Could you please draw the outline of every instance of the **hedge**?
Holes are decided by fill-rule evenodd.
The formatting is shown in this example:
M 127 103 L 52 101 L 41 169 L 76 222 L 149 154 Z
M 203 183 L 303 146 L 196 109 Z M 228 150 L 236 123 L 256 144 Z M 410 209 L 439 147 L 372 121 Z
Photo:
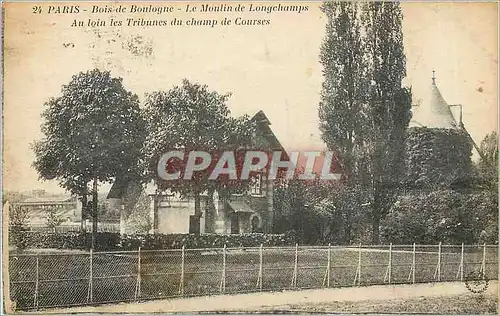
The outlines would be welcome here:
M 415 193 L 404 196 L 400 196 L 381 223 L 381 238 L 383 243 L 410 244 L 414 242 L 418 244 L 436 244 L 440 242 L 451 244 L 497 243 L 498 237 L 498 203 L 495 196 L 486 191 L 471 191 L 439 190 L 441 191 Z
M 159 234 L 125 235 L 122 236 L 118 233 L 97 233 L 96 238 L 96 250 L 103 251 L 123 251 L 136 250 L 140 247 L 145 250 L 172 249 L 179 249 L 183 246 L 188 249 L 201 248 L 212 248 L 233 247 L 257 247 L 261 245 L 268 246 L 285 246 L 294 245 L 296 241 L 295 237 L 291 234 L 256 234 L 258 233 L 237 235 L 205 234 L 200 235 L 190 234 Z M 23 231 L 11 236 L 10 240 L 10 244 L 15 245 L 19 248 L 37 248 L 68 249 L 88 249 L 91 242 L 91 233 L 85 233 L 73 232 L 61 233 L 43 232 Z

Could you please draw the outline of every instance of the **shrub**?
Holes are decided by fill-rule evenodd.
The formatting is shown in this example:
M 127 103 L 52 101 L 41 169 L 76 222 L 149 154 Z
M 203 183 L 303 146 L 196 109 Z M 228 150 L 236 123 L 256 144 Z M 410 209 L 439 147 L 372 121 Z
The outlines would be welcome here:
M 178 249 L 184 246 L 191 249 L 198 248 L 222 248 L 225 244 L 228 248 L 233 247 L 257 247 L 261 245 L 268 246 L 281 246 L 294 245 L 296 240 L 292 234 L 252 234 L 230 235 L 208 234 L 201 235 L 189 234 L 154 234 L 126 235 L 122 236 L 118 233 L 98 233 L 96 237 L 96 250 L 104 251 L 131 250 L 136 250 L 140 247 L 145 250 L 168 249 Z M 27 248 L 83 249 L 87 249 L 92 237 L 90 233 L 85 234 L 77 232 L 59 233 L 41 232 L 23 231 L 22 235 Z
M 414 242 L 424 244 L 435 244 L 439 242 L 452 244 L 486 242 L 491 243 L 495 242 L 494 232 L 498 230 L 497 226 L 493 227 L 497 221 L 498 217 L 496 213 L 497 206 L 494 199 L 488 196 L 488 192 L 465 192 L 450 190 L 442 190 L 425 193 L 402 196 L 393 206 L 381 225 L 381 234 L 384 242 L 391 242 L 399 244 L 410 244 Z
M 24 233 L 27 229 L 27 224 L 29 216 L 27 208 L 23 208 L 19 206 L 13 205 L 9 205 L 9 211 L 8 209 L 9 215 L 9 238 L 11 242 L 10 244 L 14 245 L 17 249 L 23 249 L 27 247 L 26 241 L 24 237 Z

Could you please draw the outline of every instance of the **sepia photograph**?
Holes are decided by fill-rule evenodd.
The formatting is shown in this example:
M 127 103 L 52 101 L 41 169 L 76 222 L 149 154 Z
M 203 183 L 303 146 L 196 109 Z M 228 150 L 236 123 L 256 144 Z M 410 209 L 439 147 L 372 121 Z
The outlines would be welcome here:
M 498 257 L 498 2 L 326 1 L 217 1 L 2 2 L 2 311 L 7 314 L 152 313 L 367 314 L 498 314 Z

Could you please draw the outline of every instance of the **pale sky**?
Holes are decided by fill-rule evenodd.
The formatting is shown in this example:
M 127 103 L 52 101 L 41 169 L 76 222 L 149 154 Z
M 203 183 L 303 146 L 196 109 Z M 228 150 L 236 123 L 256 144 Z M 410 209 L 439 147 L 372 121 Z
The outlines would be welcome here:
M 61 15 L 31 14 L 33 4 L 6 3 L 5 24 L 4 149 L 3 185 L 6 190 L 29 190 L 42 187 L 51 192 L 61 192 L 56 182 L 39 182 L 37 172 L 31 167 L 34 157 L 29 144 L 42 137 L 39 126 L 42 122 L 40 116 L 45 101 L 60 94 L 61 85 L 68 83 L 74 74 L 97 67 L 111 71 L 112 75 L 122 77 L 126 88 L 138 94 L 142 101 L 146 92 L 170 89 L 184 78 L 202 83 L 221 93 L 233 92 L 228 104 L 233 115 L 253 114 L 262 109 L 271 121 L 274 132 L 286 149 L 323 148 L 318 127 L 318 107 L 322 76 L 322 69 L 319 63 L 319 49 L 325 34 L 325 18 L 319 10 L 319 2 L 302 2 L 310 7 L 307 13 L 253 14 L 242 14 L 246 18 L 271 18 L 271 25 L 263 26 L 132 28 L 105 27 L 99 28 L 69 27 L 75 17 L 87 23 L 88 18 L 108 20 L 110 16 L 90 15 L 86 13 Z M 489 131 L 497 130 L 497 70 L 498 66 L 497 51 L 497 3 L 402 3 L 404 18 L 403 24 L 404 41 L 407 58 L 407 77 L 404 84 L 412 85 L 416 103 L 431 83 L 432 69 L 436 70 L 436 83 L 448 104 L 463 104 L 464 125 L 478 144 Z M 136 55 L 128 44 L 136 43 L 139 38 L 142 42 Z M 159 19 L 163 16 L 151 14 L 143 17 Z M 176 7 L 185 5 L 180 2 L 169 2 Z M 179 19 L 187 15 L 176 14 Z M 90 9 L 91 5 L 79 5 Z M 239 14 L 227 14 L 234 18 Z

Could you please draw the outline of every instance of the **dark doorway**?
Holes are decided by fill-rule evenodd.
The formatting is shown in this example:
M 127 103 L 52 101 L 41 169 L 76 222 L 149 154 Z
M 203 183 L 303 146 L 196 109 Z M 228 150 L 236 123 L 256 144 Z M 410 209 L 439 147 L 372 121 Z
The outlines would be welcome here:
M 231 234 L 238 234 L 240 233 L 239 228 L 239 218 L 237 214 L 236 213 L 232 213 L 231 216 Z
M 260 221 L 258 217 L 256 216 L 254 216 L 251 221 L 252 233 L 256 233 L 261 232 L 259 227 L 260 225 Z

